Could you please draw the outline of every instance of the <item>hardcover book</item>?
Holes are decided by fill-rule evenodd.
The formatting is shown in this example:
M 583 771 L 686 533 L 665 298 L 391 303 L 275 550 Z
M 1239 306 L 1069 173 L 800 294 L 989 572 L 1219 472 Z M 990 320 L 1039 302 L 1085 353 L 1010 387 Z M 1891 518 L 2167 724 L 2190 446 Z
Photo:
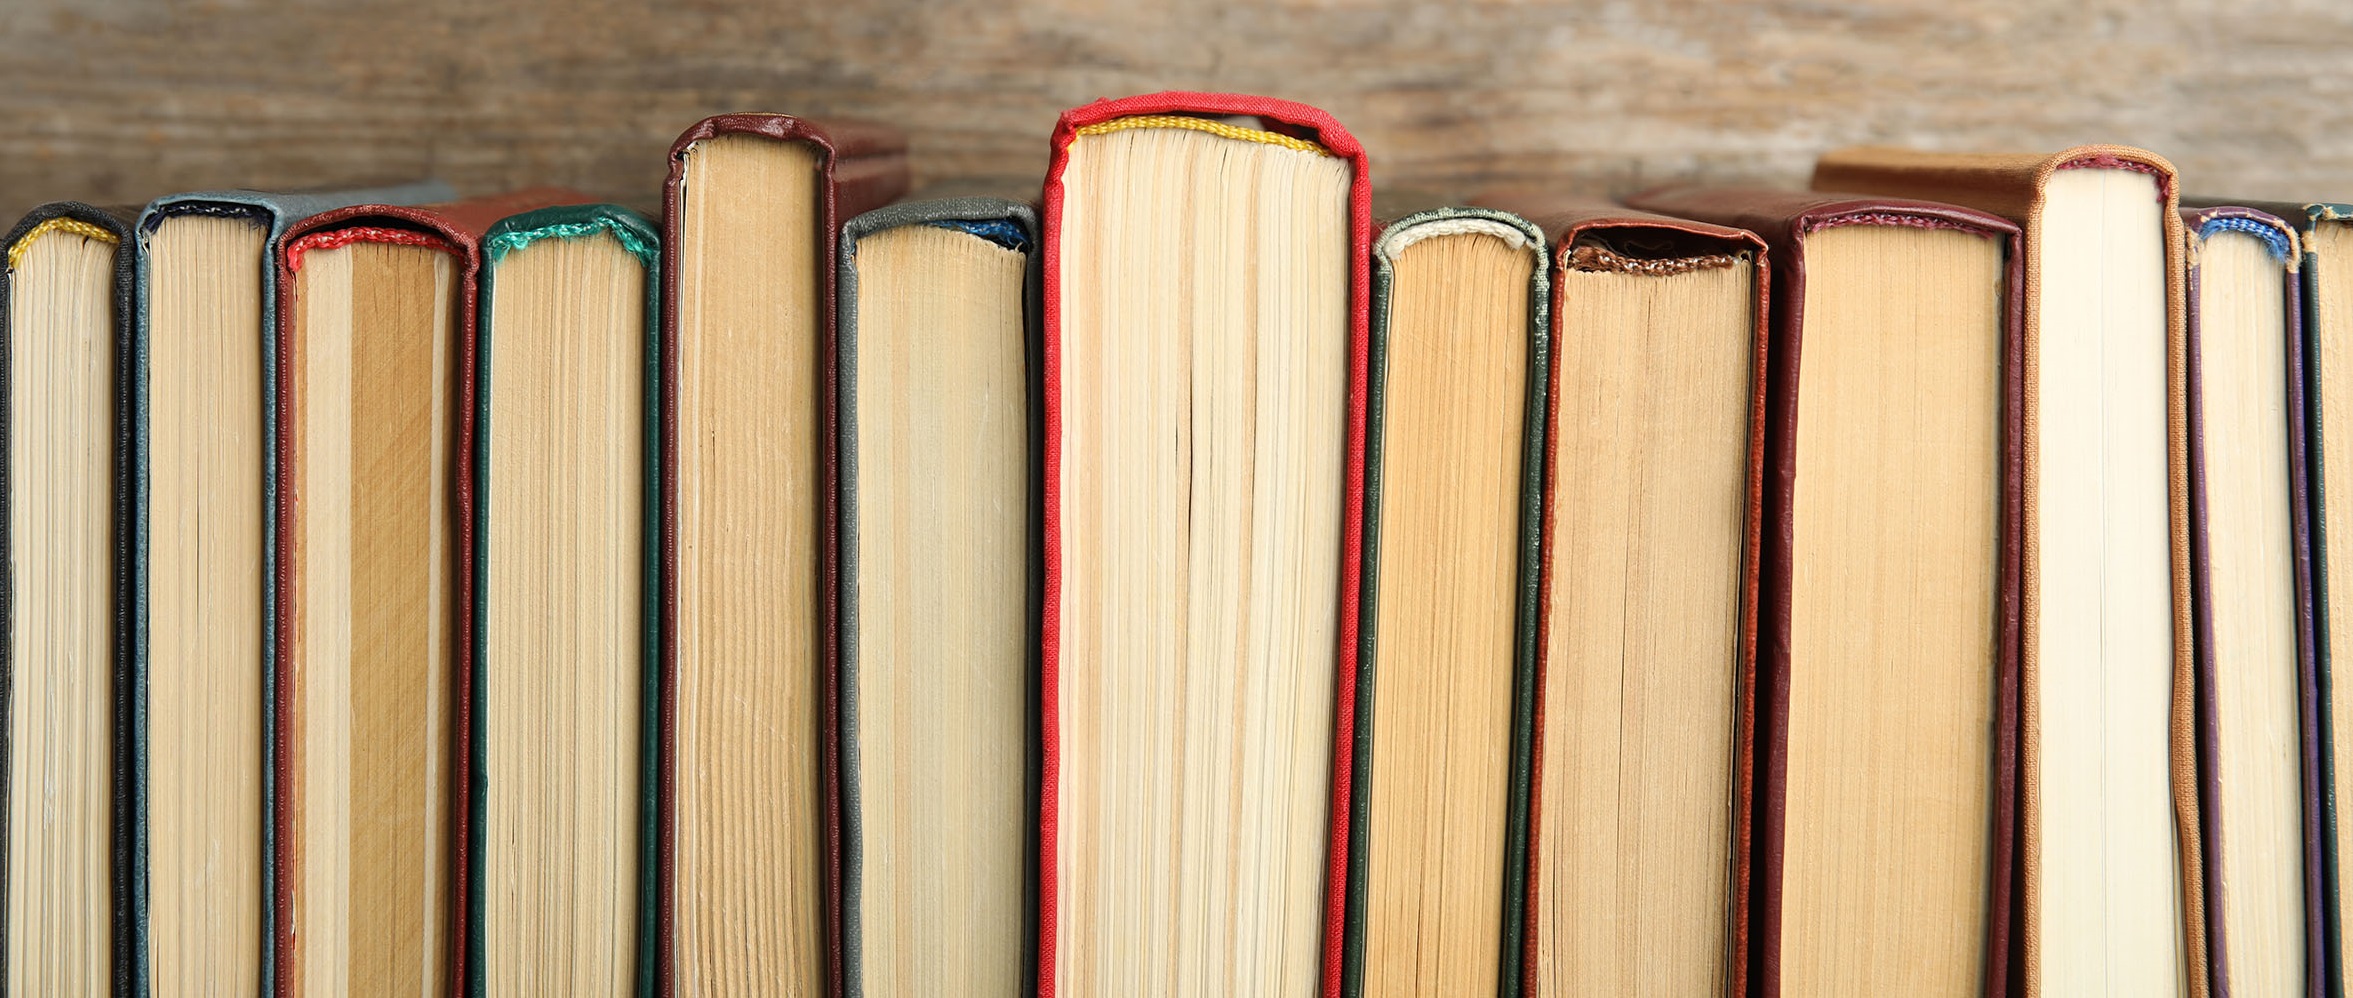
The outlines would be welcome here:
M 129 536 L 132 530 L 130 370 L 134 278 L 133 209 L 103 209 L 76 202 L 55 202 L 33 209 L 1 241 L 7 266 L 0 276 L 0 435 L 8 454 L 0 476 L 0 671 L 0 797 L 4 797 L 0 974 L 8 994 L 130 994 L 136 960 L 130 884 L 135 816 L 127 760 L 131 756 Z
M 276 327 L 268 357 L 272 575 L 267 590 L 273 626 L 268 755 L 274 767 L 270 881 L 274 994 L 447 994 L 468 968 L 469 852 L 465 831 L 482 797 L 468 781 L 474 738 L 472 604 L 479 578 L 467 553 L 479 529 L 465 512 L 477 437 L 470 407 L 478 353 L 476 292 L 485 236 L 501 218 L 579 196 L 545 189 L 424 207 L 372 202 L 327 210 L 285 228 L 275 255 Z
M 1536 662 L 1534 761 L 1529 807 L 1524 949 L 1515 962 L 1529 996 L 1628 993 L 1652 987 L 1673 994 L 1746 995 L 1756 685 L 1755 652 L 1768 279 L 1764 244 L 1746 231 L 1602 204 L 1557 198 L 1509 202 L 1551 234 L 1554 362 L 1547 399 Z
M 2336 801 L 2353 797 L 2353 735 L 2338 735 L 2336 717 L 2353 717 L 2353 687 L 2334 683 L 2331 647 L 2353 647 L 2353 568 L 2353 476 L 2353 296 L 2353 209 L 2353 204 L 2323 203 L 2281 206 L 2281 214 L 2299 227 L 2303 252 L 2303 311 L 2308 363 L 2309 442 L 2315 612 L 2321 617 L 2316 628 L 2315 659 L 2322 755 L 2320 760 L 2323 845 L 2324 950 L 2330 996 L 2353 992 L 2353 961 L 2348 960 L 2344 937 L 2353 918 L 2353 893 L 2343 889 L 2342 858 L 2353 849 L 2353 823 L 2339 820 Z
M 2017 222 L 2024 235 L 2022 439 L 2019 616 L 2018 926 L 2019 989 L 2023 997 L 2205 995 L 2208 977 L 2194 742 L 2183 247 L 2173 168 L 2152 153 L 2120 146 L 2082 146 L 2050 154 L 1943 154 L 1884 149 L 1837 150 L 1817 163 L 1816 188 L 1948 200 Z
M 2353 737 L 2339 736 L 2337 718 L 2353 715 L 2353 690 L 2334 682 L 2331 649 L 2353 645 L 2353 521 L 2353 402 L 2353 297 L 2353 206 L 2333 203 L 2286 203 L 2210 200 L 2195 202 L 2210 206 L 2239 205 L 2280 218 L 2295 232 L 2302 259 L 2291 272 L 2300 279 L 2305 459 L 2311 571 L 2313 724 L 2319 741 L 2317 760 L 2308 760 L 2307 770 L 2318 783 L 2314 809 L 2319 820 L 2321 948 L 2327 994 L 2340 997 L 2353 985 L 2342 947 L 2348 896 L 2341 886 L 2341 858 L 2352 848 L 2353 824 L 2339 821 L 2337 801 L 2353 795 Z
M 1356 691 L 1345 995 L 1516 994 L 1527 770 L 1534 670 L 1535 526 L 1543 479 L 1543 425 L 1550 350 L 1548 261 L 1542 232 L 1515 214 L 1487 208 L 1444 207 L 1389 220 L 1373 246 L 1373 298 L 1365 473 L 1363 603 Z
M 2301 286 L 2297 233 L 2278 217 L 2247 208 L 2186 209 L 2192 547 L 2201 814 L 2205 842 L 2206 928 L 2213 994 L 2323 995 L 2324 989 L 2320 711 L 2314 642 Z
M 1037 387 L 1037 225 L 1034 207 L 994 197 L 908 202 L 866 212 L 846 222 L 840 240 L 838 337 L 840 370 L 842 890 L 846 991 L 854 996 L 1021 995 L 1027 990 L 1035 795 Z
M 477 350 L 471 371 L 472 475 L 459 484 L 473 532 L 460 540 L 474 574 L 459 603 L 470 608 L 471 669 L 463 672 L 468 786 L 463 983 L 469 997 L 546 993 L 651 995 L 654 988 L 656 784 L 661 740 L 656 666 L 663 592 L 658 571 L 659 374 L 663 350 L 659 321 L 659 234 L 650 221 L 632 210 L 605 204 L 568 204 L 508 214 L 482 235 Z
M 835 244 L 842 220 L 893 200 L 909 186 L 904 138 L 880 125 L 818 122 L 771 113 L 711 117 L 689 129 L 672 148 L 665 196 L 661 382 L 660 562 L 663 580 L 660 706 L 666 748 L 659 778 L 661 837 L 657 970 L 663 993 L 770 988 L 801 994 L 841 994 L 838 628 L 837 360 L 834 343 Z
M 452 196 L 440 183 L 314 194 L 219 191 L 171 195 L 149 203 L 136 225 L 137 279 L 131 366 L 134 524 L 131 532 L 133 749 L 129 762 L 139 812 L 133 826 L 134 992 L 218 989 L 237 994 L 261 993 L 272 973 L 271 791 L 268 730 L 273 672 L 270 501 L 277 334 L 276 256 L 289 226 L 321 211 L 363 202 L 413 203 Z
M 1735 188 L 1667 190 L 1634 198 L 1636 206 L 1742 227 L 1763 237 L 1774 267 L 1764 429 L 1754 848 L 1747 927 L 1751 992 L 1760 996 L 1834 994 L 1995 995 L 2006 994 L 2015 789 L 2017 556 L 2003 541 L 2016 504 L 2018 228 L 1989 214 L 1927 202 Z
M 1045 487 L 1038 991 L 1043 995 L 1297 993 L 1341 987 L 1359 585 L 1371 217 L 1365 152 L 1328 114 L 1290 102 L 1234 95 L 1166 93 L 1091 104 L 1065 113 L 1056 128 L 1045 190 Z

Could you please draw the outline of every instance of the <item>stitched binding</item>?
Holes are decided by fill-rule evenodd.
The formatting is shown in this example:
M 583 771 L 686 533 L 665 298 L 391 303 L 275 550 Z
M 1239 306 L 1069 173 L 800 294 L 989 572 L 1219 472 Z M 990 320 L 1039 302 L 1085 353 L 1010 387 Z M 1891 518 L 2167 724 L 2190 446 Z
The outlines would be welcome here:
M 2197 233 L 2200 239 L 2210 238 L 2219 232 L 2228 231 L 2238 232 L 2254 236 L 2261 240 L 2275 259 L 2286 261 L 2293 255 L 2287 235 L 2276 227 L 2254 219 L 2228 216 L 2206 218 L 2199 226 Z
M 1575 272 L 1597 272 L 1626 273 L 1657 277 L 1672 276 L 1703 270 L 1727 268 L 1743 264 L 1750 258 L 1748 254 L 1714 254 L 1680 258 L 1650 259 L 1627 257 L 1597 245 L 1583 244 L 1572 247 L 1563 269 Z
M 103 228 L 88 222 L 66 217 L 54 217 L 37 224 L 7 250 L 7 265 L 12 270 L 17 267 L 23 255 L 36 240 L 52 232 L 62 231 L 111 246 L 118 245 L 119 241 L 114 234 Z
M 192 215 L 229 218 L 258 222 L 262 220 L 263 212 L 254 206 L 202 201 L 182 201 L 167 203 L 158 207 L 146 217 L 143 228 L 145 232 L 151 233 L 157 230 L 166 218 Z
M 2115 169 L 2145 174 L 2158 179 L 2160 200 L 2171 202 L 2175 195 L 2175 178 L 2167 172 L 2150 164 L 2109 154 L 2096 154 L 2062 162 L 2056 169 Z
M 458 250 L 446 240 L 430 234 L 413 230 L 370 226 L 361 226 L 310 233 L 288 244 L 284 252 L 289 272 L 299 271 L 305 253 L 312 249 L 334 249 L 361 242 L 419 246 L 458 256 Z
M 484 248 L 488 260 L 494 264 L 506 255 L 546 238 L 574 238 L 593 235 L 600 231 L 609 233 L 644 266 L 651 268 L 656 265 L 657 248 L 632 230 L 609 218 L 600 216 L 586 221 L 556 223 L 529 230 L 501 232 L 487 241 Z
M 1374 252 L 1378 258 L 1393 260 L 1412 245 L 1430 238 L 1470 234 L 1490 236 L 1503 242 L 1512 250 L 1532 249 L 1535 245 L 1529 233 L 1505 222 L 1483 217 L 1447 217 L 1419 223 L 1403 228 L 1391 228 L 1377 240 Z
M 1951 219 L 1907 213 L 1875 211 L 1862 212 L 1808 220 L 1801 229 L 1801 235 L 1809 235 L 1827 229 L 1851 225 L 1868 225 L 1897 226 L 1927 229 L 1959 231 L 1979 235 L 1987 235 L 1986 230 L 1979 226 Z
M 929 226 L 957 231 L 983 239 L 1006 249 L 1019 251 L 1028 248 L 1029 238 L 1021 227 L 1009 221 L 999 219 L 983 220 L 949 219 L 937 219 L 923 223 Z
M 1335 155 L 1322 146 L 1299 138 L 1268 131 L 1243 127 L 1209 119 L 1180 115 L 1138 115 L 1079 127 L 1074 134 L 1085 136 L 1142 128 L 1172 128 L 1199 131 L 1225 138 L 1273 145 L 1297 151 L 1326 156 Z

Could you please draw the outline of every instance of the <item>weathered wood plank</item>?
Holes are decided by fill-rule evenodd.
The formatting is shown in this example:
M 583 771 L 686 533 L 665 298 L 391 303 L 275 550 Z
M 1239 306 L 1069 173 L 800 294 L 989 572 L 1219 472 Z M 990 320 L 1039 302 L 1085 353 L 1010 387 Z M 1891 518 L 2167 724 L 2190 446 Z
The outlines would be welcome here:
M 469 192 L 553 182 L 644 205 L 656 200 L 667 142 L 696 117 L 722 110 L 759 109 L 873 117 L 909 128 L 921 177 L 1035 177 L 1056 111 L 1094 97 L 1176 87 L 1261 91 L 1325 105 L 1369 143 L 1381 183 L 1457 192 L 1540 182 L 1601 193 L 1692 179 L 1799 183 L 1819 149 L 1862 140 L 1957 148 L 2036 147 L 2099 139 L 2146 145 L 2175 158 L 2190 190 L 2274 197 L 2353 197 L 2353 5 L 2339 1 L 1983 0 L 1763 0 L 1743 5 L 1685 0 L 1572 4 L 1254 3 L 1202 0 L 1164 5 L 1058 0 L 1014 6 L 975 0 L 881 0 L 869 3 L 588 0 L 487 4 L 474 0 L 6 0 L 0 21 L 0 217 L 46 199 L 141 200 L 160 192 L 214 186 L 309 187 L 438 174 Z

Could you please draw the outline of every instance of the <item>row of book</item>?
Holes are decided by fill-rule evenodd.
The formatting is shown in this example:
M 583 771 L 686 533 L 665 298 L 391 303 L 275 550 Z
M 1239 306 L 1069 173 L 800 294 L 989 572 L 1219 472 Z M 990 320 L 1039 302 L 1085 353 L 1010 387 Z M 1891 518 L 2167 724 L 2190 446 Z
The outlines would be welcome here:
M 2012 156 L 1849 149 L 1822 158 L 1810 191 L 1666 188 L 1615 205 L 1524 191 L 1458 204 L 1374 196 L 1365 150 L 1326 114 L 1271 98 L 1168 92 L 1082 106 L 1061 117 L 1041 197 L 909 200 L 904 141 L 887 128 L 748 113 L 701 121 L 673 146 L 660 220 L 551 189 L 457 202 L 437 184 L 329 195 L 179 194 L 131 211 L 44 205 L 9 233 L 0 292 L 5 578 L 5 981 L 10 994 L 1551 995 L 2313 995 L 2343 989 L 2340 788 L 2353 777 L 2328 650 L 2353 622 L 2353 487 L 2331 488 L 2353 455 L 2353 209 L 2332 205 L 2181 205 L 2170 164 L 2125 146 Z

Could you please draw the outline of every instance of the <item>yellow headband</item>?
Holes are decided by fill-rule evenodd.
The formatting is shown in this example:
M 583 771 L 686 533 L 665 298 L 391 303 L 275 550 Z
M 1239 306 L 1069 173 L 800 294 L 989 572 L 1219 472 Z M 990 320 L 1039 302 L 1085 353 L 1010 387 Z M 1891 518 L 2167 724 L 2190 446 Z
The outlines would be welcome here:
M 119 242 L 113 233 L 91 223 L 66 217 L 56 217 L 40 222 L 7 250 L 7 264 L 10 269 L 14 269 L 30 246 L 43 236 L 55 231 L 61 231 L 77 235 L 112 246 Z
M 1079 127 L 1076 135 L 1095 135 L 1140 128 L 1173 128 L 1200 131 L 1230 139 L 1268 144 L 1297 151 L 1329 156 L 1333 154 L 1321 146 L 1302 139 L 1273 132 L 1242 127 L 1215 120 L 1181 115 L 1144 115 L 1123 118 Z

